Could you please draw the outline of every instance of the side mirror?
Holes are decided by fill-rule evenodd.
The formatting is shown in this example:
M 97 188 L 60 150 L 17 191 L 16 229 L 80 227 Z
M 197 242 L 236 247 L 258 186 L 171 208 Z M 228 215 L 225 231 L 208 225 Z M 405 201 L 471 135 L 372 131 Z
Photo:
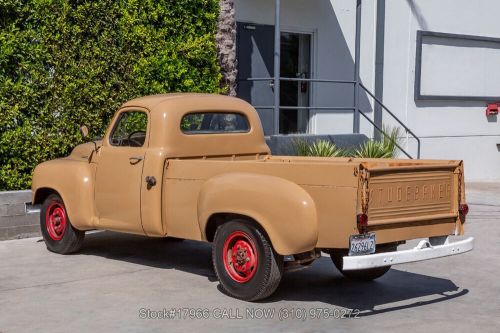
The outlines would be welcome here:
M 87 126 L 86 125 L 82 125 L 80 128 L 80 132 L 83 138 L 87 138 L 89 134 L 89 130 Z
M 80 132 L 83 138 L 88 138 L 89 134 L 89 130 L 87 126 L 86 125 L 82 125 L 80 128 Z M 97 145 L 97 143 L 94 139 L 94 141 L 92 141 L 94 145 L 94 149 L 96 153 L 97 152 L 99 148 Z

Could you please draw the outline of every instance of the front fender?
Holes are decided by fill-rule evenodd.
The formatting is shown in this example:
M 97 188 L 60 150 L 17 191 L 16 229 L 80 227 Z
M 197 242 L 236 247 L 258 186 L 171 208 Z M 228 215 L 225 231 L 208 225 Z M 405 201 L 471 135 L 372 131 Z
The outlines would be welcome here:
M 247 173 L 228 173 L 208 179 L 203 185 L 200 192 L 198 203 L 198 217 L 203 239 L 206 239 L 206 227 L 210 217 L 214 214 L 221 213 L 233 213 L 247 216 L 258 222 L 268 235 L 275 250 L 282 255 L 289 255 L 312 250 L 316 245 L 318 237 L 318 227 L 315 203 L 309 194 L 302 188 L 296 184 L 279 177 Z
M 40 195 L 40 191 L 52 190 L 57 192 L 62 198 L 65 204 L 67 212 L 73 226 L 78 229 L 82 230 L 93 229 L 95 226 L 95 208 L 93 199 L 95 172 L 95 164 L 89 163 L 87 160 L 81 161 L 66 158 L 49 161 L 39 164 L 35 169 L 33 174 L 32 189 L 33 203 L 37 204 L 41 204 Z

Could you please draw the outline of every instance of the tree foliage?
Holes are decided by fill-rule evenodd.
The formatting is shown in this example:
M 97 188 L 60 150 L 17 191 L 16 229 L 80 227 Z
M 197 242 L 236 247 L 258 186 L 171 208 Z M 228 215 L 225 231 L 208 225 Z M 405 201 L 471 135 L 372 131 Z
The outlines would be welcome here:
M 219 92 L 220 77 L 216 54 L 215 37 L 219 8 L 217 0 L 49 0 L 0 0 L 0 190 L 29 188 L 33 166 L 43 161 L 65 155 L 82 140 L 78 130 L 81 124 L 88 124 L 93 136 L 102 135 L 111 116 L 122 103 L 132 98 L 150 94 L 187 91 L 194 92 Z

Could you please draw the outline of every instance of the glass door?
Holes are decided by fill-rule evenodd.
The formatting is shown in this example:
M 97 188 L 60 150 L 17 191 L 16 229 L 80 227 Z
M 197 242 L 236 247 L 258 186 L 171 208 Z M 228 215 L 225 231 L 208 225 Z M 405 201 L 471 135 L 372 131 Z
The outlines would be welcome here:
M 281 37 L 281 64 L 280 68 L 282 77 L 293 78 L 311 78 L 311 35 L 298 33 L 282 32 Z M 281 80 L 280 97 L 280 102 L 281 106 L 299 107 L 310 105 L 310 83 L 306 82 L 289 81 Z M 302 109 L 280 109 L 280 134 L 307 133 L 309 117 L 309 110 L 306 108 Z
M 241 22 L 237 23 L 237 43 L 238 79 L 237 96 L 256 106 L 274 106 L 274 83 L 269 81 L 248 81 L 247 78 L 268 78 L 274 76 L 274 27 L 270 25 L 263 25 Z M 295 78 L 311 78 L 311 34 L 281 32 L 281 76 Z M 280 92 L 280 105 L 298 108 L 310 105 L 310 83 L 302 82 L 281 81 Z M 280 117 L 279 132 L 283 134 L 298 133 L 307 133 L 309 117 L 309 109 L 290 110 L 280 109 Z M 257 109 L 263 125 L 265 135 L 273 135 L 273 108 Z

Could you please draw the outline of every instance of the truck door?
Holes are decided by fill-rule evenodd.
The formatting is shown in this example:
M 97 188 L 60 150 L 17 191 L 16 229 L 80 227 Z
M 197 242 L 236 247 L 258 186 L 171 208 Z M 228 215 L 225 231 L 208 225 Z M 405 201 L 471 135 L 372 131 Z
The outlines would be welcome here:
M 125 109 L 117 114 L 111 130 L 103 140 L 103 144 L 99 151 L 98 155 L 95 191 L 95 197 L 96 207 L 99 218 L 99 227 L 105 229 L 135 233 L 144 234 L 141 222 L 140 198 L 141 196 L 142 176 L 144 161 L 148 144 L 148 112 L 135 108 L 133 109 Z

